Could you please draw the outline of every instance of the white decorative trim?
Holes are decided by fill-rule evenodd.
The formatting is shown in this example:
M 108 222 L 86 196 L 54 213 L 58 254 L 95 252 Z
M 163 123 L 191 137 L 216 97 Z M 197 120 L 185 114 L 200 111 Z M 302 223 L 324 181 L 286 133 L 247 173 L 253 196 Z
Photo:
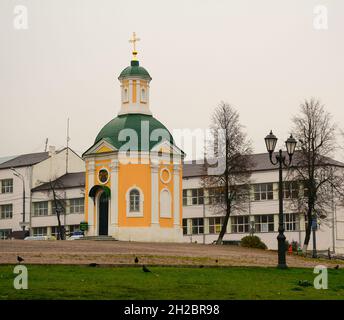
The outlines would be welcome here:
M 126 216 L 129 217 L 143 217 L 144 215 L 144 194 L 142 190 L 142 189 L 135 185 L 134 185 L 128 189 L 126 193 Z M 137 212 L 131 212 L 130 209 L 130 192 L 135 189 L 138 190 L 140 194 L 140 200 L 139 209 L 141 209 Z
M 103 147 L 103 146 L 108 148 L 112 151 L 108 151 L 110 152 L 117 151 L 117 149 L 112 145 L 110 143 L 103 139 L 101 139 L 98 143 L 93 146 L 88 150 L 86 152 L 84 155 L 84 159 L 87 156 L 93 154 L 91 155 L 97 154 L 97 151 Z
M 158 225 L 159 223 L 159 178 L 158 174 L 159 170 L 159 166 L 155 164 L 151 164 L 151 215 L 151 224 L 154 225 Z
M 161 169 L 160 172 L 160 179 L 162 183 L 167 184 L 171 181 L 172 175 L 169 169 L 165 167 Z M 163 173 L 165 170 L 168 174 L 168 179 L 166 180 L 163 179 Z

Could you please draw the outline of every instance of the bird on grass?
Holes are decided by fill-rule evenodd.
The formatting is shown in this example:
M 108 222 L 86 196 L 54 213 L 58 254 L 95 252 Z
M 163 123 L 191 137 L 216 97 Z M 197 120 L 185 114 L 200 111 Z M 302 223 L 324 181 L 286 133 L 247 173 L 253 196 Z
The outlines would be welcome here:
M 139 260 L 136 256 L 134 260 L 134 261 L 136 265 L 139 261 Z
M 25 260 L 22 258 L 23 257 L 18 256 L 17 255 L 17 260 L 19 264 Z
M 96 263 L 91 263 L 90 262 L 89 267 L 96 267 L 99 265 Z
M 333 268 L 337 270 L 339 269 L 339 265 L 337 265 Z

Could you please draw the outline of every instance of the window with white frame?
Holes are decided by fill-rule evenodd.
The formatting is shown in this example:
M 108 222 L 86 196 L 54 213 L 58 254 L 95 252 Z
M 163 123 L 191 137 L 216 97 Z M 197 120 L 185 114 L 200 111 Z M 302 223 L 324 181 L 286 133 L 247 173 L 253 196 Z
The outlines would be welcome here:
M 210 205 L 214 205 L 219 204 L 224 202 L 224 193 L 222 188 L 209 188 L 208 191 L 208 202 Z
M 34 236 L 47 236 L 47 227 L 35 227 L 37 228 L 32 228 L 33 237 Z
M 284 214 L 284 227 L 286 231 L 296 231 L 298 230 L 297 215 L 294 213 L 288 213 Z
M 51 227 L 51 235 L 57 238 L 58 238 L 59 231 L 58 230 L 58 226 L 55 226 Z
M 262 184 L 255 184 L 253 188 L 254 188 L 254 199 L 255 201 L 266 200 L 273 200 L 273 183 L 264 183 Z
M 65 211 L 65 204 L 64 200 L 62 200 L 58 199 L 56 202 L 54 201 L 51 202 L 52 206 L 52 210 L 51 214 L 53 215 L 57 215 L 56 214 L 58 210 L 59 214 L 63 214 Z
M 69 227 L 69 232 L 72 233 L 76 231 L 79 231 L 80 229 L 80 225 L 79 224 L 77 225 L 71 225 L 67 226 Z
M 255 232 L 273 232 L 274 230 L 274 215 L 256 215 L 255 218 Z
M 44 216 L 48 215 L 48 201 L 42 201 L 40 202 L 34 202 L 33 204 L 34 208 L 33 213 L 34 216 Z
M 11 204 L 0 205 L 0 219 L 12 219 L 13 215 L 13 205 Z
M 192 218 L 192 234 L 203 234 L 204 232 L 204 219 L 202 218 Z
M 12 229 L 0 229 L 0 240 L 4 240 L 9 239 L 12 232 Z
M 285 181 L 283 185 L 283 197 L 286 199 L 294 199 L 298 198 L 299 190 L 299 183 L 296 181 Z
M 249 216 L 245 215 L 247 216 L 235 216 L 231 217 L 231 229 L 232 233 L 248 233 L 249 231 Z
M 187 194 L 188 190 L 184 189 L 183 192 L 183 206 L 187 206 L 188 204 L 188 198 Z
M 188 219 L 184 219 L 182 220 L 183 230 L 183 235 L 187 235 L 188 233 L 188 223 L 187 225 Z
M 203 205 L 204 201 L 204 192 L 202 188 L 197 188 L 199 189 L 191 189 L 192 191 L 192 205 Z
M 139 190 L 135 189 L 132 189 L 129 195 L 130 207 L 129 211 L 132 212 L 139 212 L 140 210 L 140 194 Z
M 70 199 L 70 212 L 71 214 L 78 213 L 84 213 L 84 198 L 77 198 L 75 199 Z
M 4 179 L 0 181 L 1 185 L 1 193 L 13 193 L 13 179 Z
M 213 217 L 209 218 L 209 233 L 212 234 L 216 234 L 220 233 L 223 223 L 223 217 Z

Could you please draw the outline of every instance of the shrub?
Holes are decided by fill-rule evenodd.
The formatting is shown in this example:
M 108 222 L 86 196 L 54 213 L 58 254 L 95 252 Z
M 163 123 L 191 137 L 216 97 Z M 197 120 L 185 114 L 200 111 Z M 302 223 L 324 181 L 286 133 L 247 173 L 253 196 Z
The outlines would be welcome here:
M 254 248 L 263 249 L 267 249 L 267 247 L 264 242 L 262 242 L 260 238 L 258 236 L 250 235 L 251 236 L 246 236 L 241 239 L 241 246 L 244 247 Z

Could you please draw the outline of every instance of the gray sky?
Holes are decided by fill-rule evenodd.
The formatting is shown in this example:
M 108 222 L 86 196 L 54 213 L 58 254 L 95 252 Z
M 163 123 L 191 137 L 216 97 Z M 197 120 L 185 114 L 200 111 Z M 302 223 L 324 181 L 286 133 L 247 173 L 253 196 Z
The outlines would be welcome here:
M 67 117 L 71 122 L 71 148 L 81 153 L 91 146 L 99 130 L 116 115 L 120 107 L 119 73 L 130 63 L 131 47 L 128 40 L 134 30 L 141 39 L 138 46 L 140 64 L 147 68 L 153 79 L 151 83 L 150 102 L 152 113 L 170 129 L 181 128 L 208 128 L 211 112 L 221 100 L 231 103 L 240 113 L 241 121 L 253 143 L 255 152 L 265 152 L 263 139 L 271 128 L 283 142 L 291 128 L 291 116 L 296 113 L 302 100 L 313 96 L 321 99 L 340 127 L 344 128 L 343 94 L 344 90 L 344 1 L 340 0 L 259 0 L 215 0 L 132 1 L 96 0 L 0 0 L 0 106 L 1 110 L 0 143 L 0 156 L 43 151 L 45 138 L 49 137 L 49 145 L 65 146 Z M 328 30 L 317 30 L 313 27 L 314 7 L 319 4 L 328 7 Z M 28 12 L 28 30 L 16 30 L 13 25 L 15 5 L 26 5 Z M 343 159 L 343 154 L 338 154 L 336 158 Z

